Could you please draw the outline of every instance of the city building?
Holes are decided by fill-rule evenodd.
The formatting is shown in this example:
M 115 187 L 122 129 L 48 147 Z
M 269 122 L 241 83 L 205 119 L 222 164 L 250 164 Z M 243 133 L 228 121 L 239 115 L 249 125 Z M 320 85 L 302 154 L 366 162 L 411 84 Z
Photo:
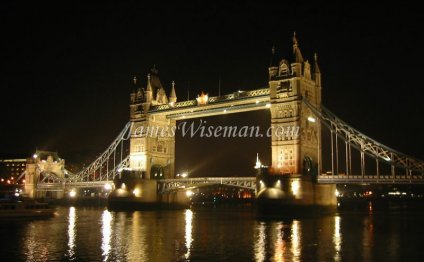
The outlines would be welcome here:
M 27 159 L 4 159 L 0 160 L 0 178 L 1 178 L 0 182 L 3 184 L 13 184 L 17 182 L 15 182 L 19 177 L 26 169 Z

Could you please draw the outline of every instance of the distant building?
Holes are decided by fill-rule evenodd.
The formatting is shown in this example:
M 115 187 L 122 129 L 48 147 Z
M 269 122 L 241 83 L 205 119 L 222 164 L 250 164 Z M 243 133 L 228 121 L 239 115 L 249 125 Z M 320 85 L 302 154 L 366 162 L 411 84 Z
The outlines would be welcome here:
M 0 160 L 0 173 L 1 183 L 9 183 L 6 181 L 10 181 L 11 184 L 15 183 L 16 179 L 26 170 L 27 159 L 2 159 L 4 160 Z

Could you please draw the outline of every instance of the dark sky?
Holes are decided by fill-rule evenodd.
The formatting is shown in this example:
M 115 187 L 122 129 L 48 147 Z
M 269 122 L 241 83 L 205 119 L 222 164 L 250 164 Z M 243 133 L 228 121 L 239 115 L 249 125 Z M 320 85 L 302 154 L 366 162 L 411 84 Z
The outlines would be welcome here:
M 336 114 L 359 130 L 389 146 L 420 158 L 424 158 L 423 96 L 424 85 L 420 77 L 424 75 L 422 16 L 423 11 L 420 7 L 397 2 L 394 6 L 357 2 L 326 5 L 318 1 L 312 4 L 298 1 L 254 2 L 236 3 L 207 1 L 154 4 L 143 1 L 130 1 L 123 3 L 88 3 L 80 4 L 59 1 L 43 4 L 38 1 L 34 3 L 2 3 L 0 7 L 1 56 L 0 63 L 2 73 L 0 79 L 1 94 L 0 158 L 30 156 L 37 148 L 55 150 L 70 163 L 93 158 L 104 150 L 128 121 L 130 83 L 134 74 L 144 82 L 149 69 L 156 63 L 163 85 L 169 90 L 171 81 L 175 80 L 178 100 L 186 100 L 188 88 L 192 97 L 202 90 L 216 96 L 219 77 L 222 93 L 266 87 L 271 46 L 275 45 L 279 54 L 290 58 L 292 33 L 296 30 L 303 56 L 312 61 L 313 52 L 318 52 L 323 81 L 323 103 Z M 218 147 L 215 142 L 203 145 L 215 155 L 219 155 L 234 166 L 251 166 L 256 151 L 269 157 L 269 140 L 251 141 L 247 144 L 221 140 Z M 197 143 L 178 139 L 177 168 L 195 168 L 187 161 L 200 162 L 209 156 L 196 154 L 199 150 Z M 253 124 L 262 124 L 270 117 L 257 112 L 245 115 L 220 117 L 217 121 L 242 121 L 246 118 L 251 119 Z M 208 159 L 209 169 L 221 162 Z

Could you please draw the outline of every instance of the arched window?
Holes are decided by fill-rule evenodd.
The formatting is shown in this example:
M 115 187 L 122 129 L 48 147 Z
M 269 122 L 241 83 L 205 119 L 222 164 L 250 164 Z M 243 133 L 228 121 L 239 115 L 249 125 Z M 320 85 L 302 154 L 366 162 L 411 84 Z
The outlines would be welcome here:
M 289 76 L 289 68 L 285 60 L 282 60 L 280 64 L 279 71 L 279 76 Z

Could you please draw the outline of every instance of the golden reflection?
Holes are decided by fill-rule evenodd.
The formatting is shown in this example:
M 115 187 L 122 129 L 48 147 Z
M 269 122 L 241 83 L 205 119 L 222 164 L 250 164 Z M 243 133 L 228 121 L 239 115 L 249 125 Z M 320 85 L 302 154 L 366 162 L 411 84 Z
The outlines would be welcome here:
M 109 256 L 111 247 L 110 243 L 111 241 L 112 227 L 111 223 L 113 219 L 112 215 L 111 214 L 108 210 L 104 210 L 102 216 L 102 244 L 101 246 L 103 251 L 102 256 L 104 257 L 104 261 L 107 261 Z
M 141 223 L 141 211 L 137 211 L 133 213 L 132 218 L 132 234 L 130 247 L 128 253 L 128 261 L 148 261 L 146 250 L 146 240 L 145 227 L 146 226 Z
M 279 262 L 284 261 L 285 246 L 285 242 L 283 238 L 284 236 L 283 228 L 283 224 L 284 223 L 280 222 L 276 225 L 276 237 L 275 246 L 274 261 L 275 261 Z
M 187 260 L 190 256 L 190 251 L 193 240 L 192 235 L 193 223 L 192 225 L 193 216 L 193 212 L 189 209 L 188 208 L 185 212 L 185 243 L 187 251 L 185 255 L 185 257 Z
M 291 244 L 291 252 L 293 256 L 293 261 L 300 261 L 301 248 L 300 243 L 301 236 L 300 233 L 300 223 L 298 220 L 294 220 L 292 224 Z
M 340 261 L 341 259 L 340 255 L 342 238 L 341 239 L 340 227 L 340 223 L 341 219 L 340 216 L 336 216 L 334 219 L 334 230 L 333 241 L 335 249 L 334 257 L 334 261 Z
M 256 237 L 254 249 L 255 255 L 255 261 L 257 262 L 261 262 L 265 261 L 265 242 L 266 238 L 265 229 L 265 223 L 263 222 L 262 221 L 259 225 L 257 230 L 258 232 L 257 239 Z
M 300 181 L 298 180 L 295 180 L 291 181 L 291 188 L 292 192 L 296 199 L 300 198 Z
M 74 247 L 75 249 L 76 230 L 76 211 L 75 207 L 70 207 L 68 217 L 68 257 L 73 257 L 75 254 Z

